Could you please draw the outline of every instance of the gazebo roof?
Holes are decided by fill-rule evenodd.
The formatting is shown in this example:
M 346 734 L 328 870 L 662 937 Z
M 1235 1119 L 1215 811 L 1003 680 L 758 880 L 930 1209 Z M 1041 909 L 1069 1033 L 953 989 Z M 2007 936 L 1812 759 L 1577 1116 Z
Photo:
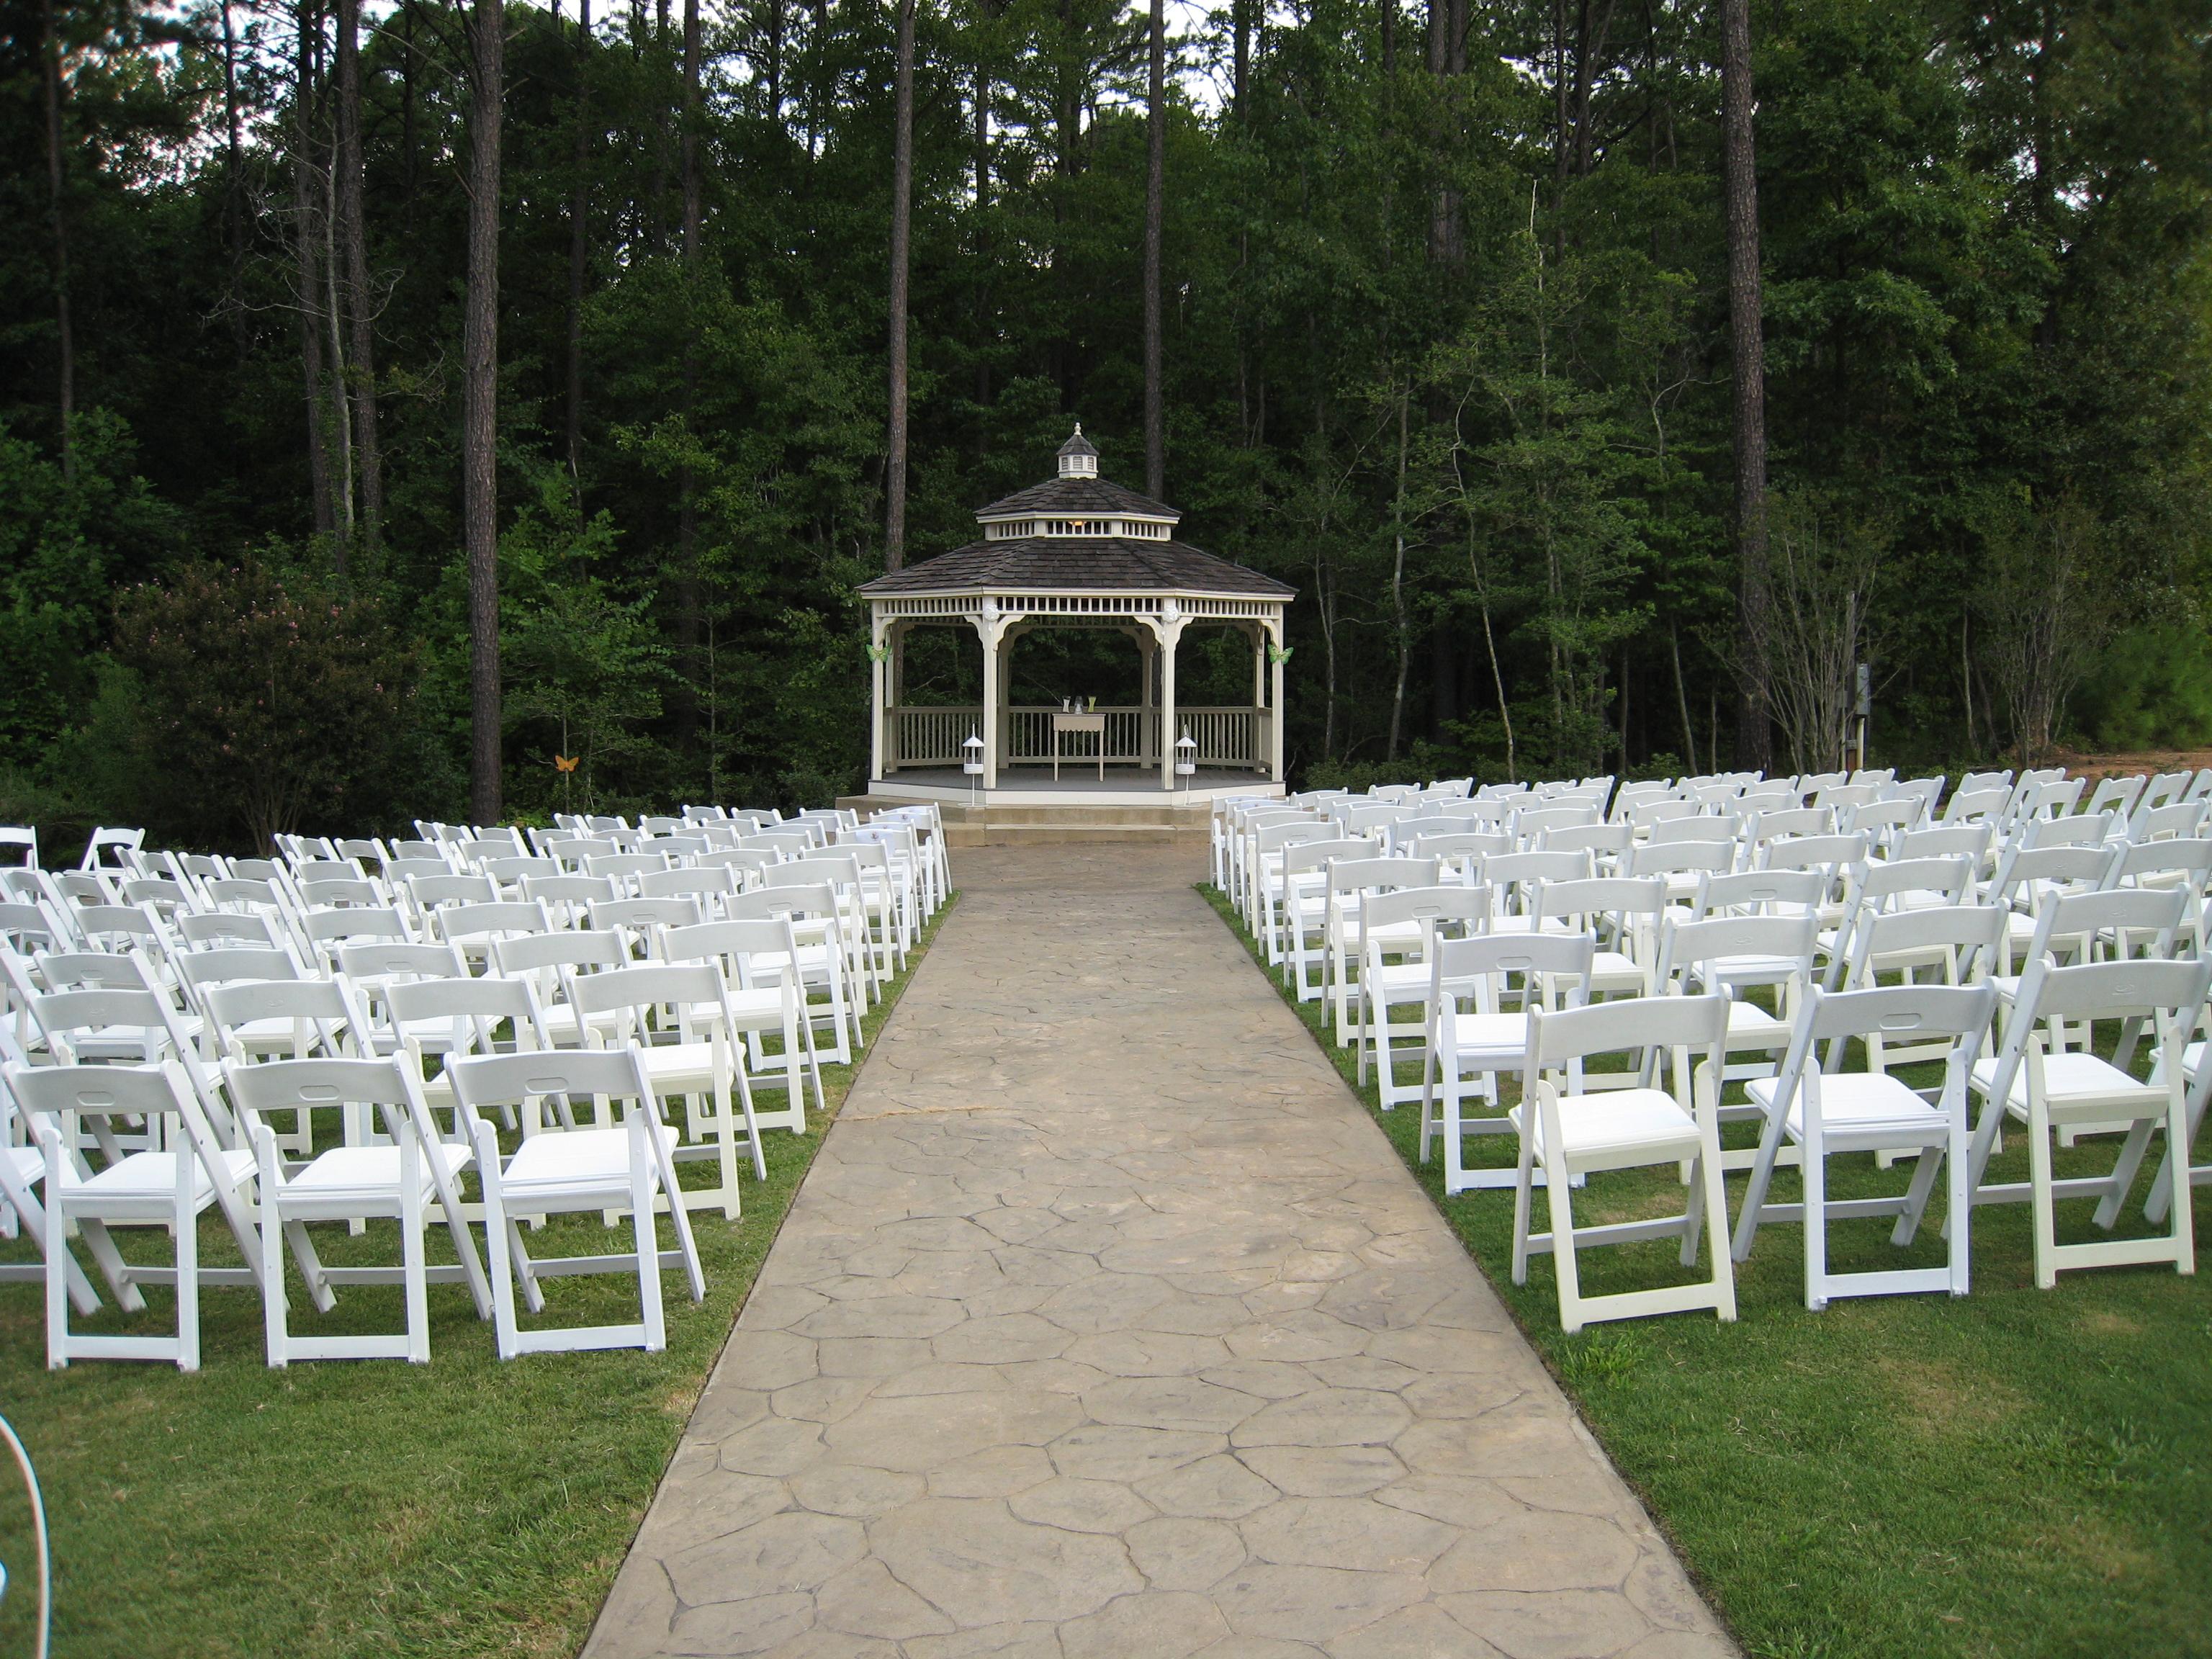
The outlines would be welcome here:
M 1287 602 L 1296 590 L 1275 579 L 1169 538 L 1180 510 L 1096 476 L 1097 453 L 1079 426 L 1058 455 L 1059 477 L 1003 498 L 977 512 L 978 520 L 997 534 L 864 583 L 859 592 L 872 598 L 979 592 L 1191 594 Z M 1133 530 L 1132 535 L 1092 533 L 1109 528 Z
M 879 597 L 985 590 L 1035 592 L 1140 592 L 1220 594 L 1287 601 L 1296 590 L 1269 576 L 1176 541 L 1146 542 L 1118 538 L 1023 538 L 978 542 L 872 580 L 860 586 L 862 594 Z
M 1178 510 L 1109 480 L 1095 477 L 1062 477 L 1026 488 L 978 510 L 978 520 L 1041 513 L 1095 514 L 1115 512 L 1175 522 L 1182 517 Z

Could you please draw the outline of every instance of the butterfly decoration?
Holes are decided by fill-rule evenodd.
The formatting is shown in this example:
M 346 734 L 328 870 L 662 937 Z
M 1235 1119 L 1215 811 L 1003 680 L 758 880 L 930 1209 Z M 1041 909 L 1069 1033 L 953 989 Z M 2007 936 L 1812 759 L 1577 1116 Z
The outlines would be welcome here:
M 553 759 L 557 772 L 563 774 L 570 774 L 575 772 L 580 763 L 580 757 L 564 757 L 556 753 Z

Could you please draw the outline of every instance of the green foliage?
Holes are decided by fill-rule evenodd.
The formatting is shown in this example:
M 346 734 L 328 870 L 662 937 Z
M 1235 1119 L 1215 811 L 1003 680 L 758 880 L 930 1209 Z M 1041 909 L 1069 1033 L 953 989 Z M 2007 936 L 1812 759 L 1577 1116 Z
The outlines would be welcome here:
M 2101 653 L 2102 665 L 2072 706 L 2072 725 L 2100 750 L 2134 751 L 2166 748 L 2186 750 L 2212 744 L 2212 644 L 2200 619 L 2189 617 L 2128 630 L 2110 641 Z
M 387 805 L 399 734 L 407 725 L 413 664 L 373 600 L 331 595 L 312 577 L 285 576 L 258 560 L 229 567 L 199 562 L 177 567 L 163 580 L 128 589 L 117 605 L 115 662 L 127 674 L 133 746 L 147 821 L 167 835 L 193 842 L 266 847 L 276 831 L 338 830 L 378 821 Z
M 1316 0 L 1267 18 L 1235 88 L 1227 7 L 1176 41 L 1165 128 L 1167 489 L 1191 541 L 1293 581 L 1287 750 L 1317 777 L 1431 750 L 1443 772 L 1632 771 L 1724 761 L 1735 737 L 1735 566 L 1715 41 L 1706 10 L 1476 9 L 1462 74 L 1431 71 L 1419 11 L 1400 11 L 1390 57 L 1376 6 Z M 550 8 L 513 5 L 501 230 L 501 522 L 510 572 L 508 787 L 520 811 L 694 797 L 826 799 L 860 781 L 866 667 L 854 585 L 881 568 L 891 13 L 769 3 L 708 9 L 700 107 L 685 114 L 680 40 L 657 12 L 602 9 L 592 38 Z M 2031 672 L 2002 568 L 2049 532 L 2002 532 L 2015 507 L 2065 502 L 2100 556 L 2087 593 L 2107 626 L 2156 629 L 2212 601 L 2212 128 L 2202 0 L 1984 9 L 1792 0 L 1754 17 L 1771 469 L 1778 489 L 1890 532 L 1863 632 L 1876 667 L 1876 758 L 1920 766 L 2047 744 L 2068 714 L 2142 702 L 2115 653 Z M 62 168 L 76 354 L 76 471 L 59 468 L 55 291 L 37 5 L 0 2 L 0 763 L 79 794 L 104 763 L 98 657 L 112 596 L 185 552 L 234 562 L 275 540 L 332 561 L 340 544 L 310 489 L 293 184 L 325 177 L 330 99 L 295 121 L 296 16 L 234 9 L 240 149 L 231 155 L 221 11 L 57 0 L 67 80 Z M 910 551 L 927 558 L 971 538 L 974 507 L 1038 479 L 1079 416 L 1120 480 L 1141 478 L 1141 16 L 1116 0 L 949 0 L 921 9 L 915 157 Z M 435 13 L 379 11 L 363 44 L 368 225 L 386 504 L 383 546 L 351 548 L 347 580 L 405 628 L 424 668 L 391 811 L 454 816 L 465 799 L 466 630 L 458 572 L 459 299 L 465 280 L 466 78 Z M 1053 648 L 1022 672 L 1118 678 L 1127 658 Z M 680 137 L 703 156 L 696 251 L 684 252 Z M 1184 668 L 1235 696 L 1237 665 L 1194 629 Z M 550 768 L 564 717 L 592 752 L 564 789 Z M 570 232 L 581 226 L 584 280 L 571 313 Z M 568 437 L 571 328 L 581 399 Z

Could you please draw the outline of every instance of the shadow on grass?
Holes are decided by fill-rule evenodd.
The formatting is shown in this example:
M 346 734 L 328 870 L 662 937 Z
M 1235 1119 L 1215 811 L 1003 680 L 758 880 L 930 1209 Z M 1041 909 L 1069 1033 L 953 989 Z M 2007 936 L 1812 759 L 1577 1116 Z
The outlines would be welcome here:
M 696 1210 L 692 1218 L 708 1287 L 703 1304 L 690 1304 L 679 1273 L 664 1274 L 668 1349 L 534 1356 L 501 1365 L 463 1289 L 433 1285 L 430 1364 L 377 1360 L 265 1369 L 258 1292 L 203 1291 L 204 1370 L 187 1376 L 167 1366 L 80 1361 L 59 1373 L 45 1369 L 42 1294 L 35 1285 L 0 1285 L 0 1404 L 37 1459 L 54 1535 L 57 1654 L 76 1659 L 237 1656 L 571 1655 L 586 1636 L 714 1362 L 857 1067 L 823 1066 L 827 1114 L 810 1115 L 809 1133 L 764 1131 L 768 1180 L 743 1179 L 741 1219 Z M 0 1613 L 0 1656 L 30 1652 L 29 1516 L 11 1471 L 0 1482 L 0 1553 L 12 1580 Z M 612 1322 L 637 1317 L 634 1276 L 550 1280 L 546 1322 Z M 329 1316 L 308 1308 L 294 1277 L 295 1330 L 398 1329 L 399 1291 L 349 1286 Z M 86 1328 L 173 1331 L 173 1296 L 154 1291 L 147 1313 L 125 1320 L 109 1304 Z M 392 1225 L 374 1223 L 362 1240 L 334 1239 L 330 1261 L 398 1260 Z M 539 1236 L 552 1254 L 600 1249 L 596 1219 L 557 1218 Z M 921 963 L 948 905 L 865 1025 L 871 1042 Z M 235 1262 L 236 1249 L 213 1212 L 200 1232 L 204 1264 Z M 0 1245 L 0 1261 L 36 1259 L 21 1240 Z M 711 1164 L 680 1169 L 711 1185 Z
M 1381 1112 L 1349 1049 L 1337 1050 L 1316 1003 L 1285 1000 L 1364 1102 L 1677 1547 L 1748 1653 L 1766 1659 L 1895 1659 L 1899 1656 L 2174 1656 L 2212 1653 L 2212 1289 L 2169 1270 L 2124 1268 L 2064 1274 L 2052 1292 L 2034 1290 L 2027 1206 L 1983 1206 L 1972 1217 L 1972 1295 L 1844 1300 L 1816 1315 L 1803 1307 L 1802 1231 L 1791 1224 L 1764 1228 L 1738 1278 L 1740 1323 L 1688 1314 L 1560 1332 L 1550 1261 L 1538 1258 L 1523 1288 L 1510 1285 L 1510 1191 L 1443 1195 L 1438 1161 L 1419 1162 L 1418 1104 Z M 1904 1251 L 1889 1246 L 1886 1220 L 1832 1224 L 1831 1265 L 1838 1271 L 1936 1263 L 1941 1198 L 1921 1238 Z M 1681 1190 L 1668 1173 L 1599 1175 L 1575 1195 L 1577 1216 L 1596 1219 L 1680 1209 Z M 1637 1288 L 1683 1279 L 1671 1242 L 1582 1253 L 1585 1293 Z M 1875 1171 L 1870 1158 L 1832 1160 L 1829 1189 L 1838 1199 L 1901 1191 L 1907 1171 Z M 2060 1176 L 2109 1171 L 2116 1142 L 2104 1139 L 2057 1154 Z M 1280 980 L 1220 893 L 1199 890 L 1280 990 Z M 1511 1166 L 1511 1138 L 1469 1140 L 1468 1162 Z M 1991 1167 L 1993 1179 L 2024 1179 L 2027 1153 L 2018 1135 Z M 2084 1202 L 2061 1207 L 2061 1239 L 2092 1236 Z M 2118 1231 L 2142 1234 L 2146 1171 Z M 1798 1197 L 1795 1171 L 1782 1171 L 1773 1200 Z M 1748 1127 L 1730 1127 L 1726 1145 L 1753 1144 Z M 1732 1217 L 1745 1182 L 1729 1179 Z

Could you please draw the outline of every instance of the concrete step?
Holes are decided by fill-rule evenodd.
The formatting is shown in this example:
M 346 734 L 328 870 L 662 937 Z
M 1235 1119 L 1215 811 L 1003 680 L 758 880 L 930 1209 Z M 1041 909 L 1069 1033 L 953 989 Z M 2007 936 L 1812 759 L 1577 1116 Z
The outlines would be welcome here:
M 945 824 L 947 843 L 955 848 L 999 846 L 1076 844 L 1148 845 L 1205 847 L 1208 840 L 1206 826 L 1188 827 L 1163 823 L 1104 823 L 1067 819 L 1057 821 L 1012 823 L 973 822 Z

